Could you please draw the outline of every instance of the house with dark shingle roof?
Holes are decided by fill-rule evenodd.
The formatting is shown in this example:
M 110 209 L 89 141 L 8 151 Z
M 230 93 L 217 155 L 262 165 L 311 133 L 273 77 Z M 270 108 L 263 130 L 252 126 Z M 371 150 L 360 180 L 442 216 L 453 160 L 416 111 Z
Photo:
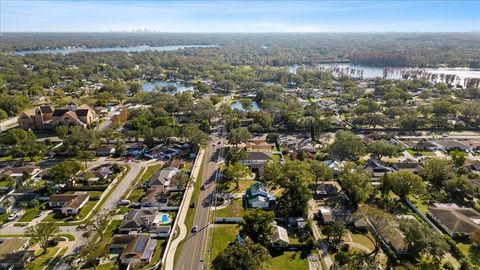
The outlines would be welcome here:
M 455 204 L 436 204 L 432 207 L 429 207 L 429 211 L 427 214 L 430 218 L 436 221 L 448 235 L 452 236 L 459 235 L 464 236 L 468 236 L 477 231 L 480 232 L 480 213 L 472 208 L 461 207 Z
M 127 265 L 134 267 L 143 265 L 147 264 L 151 261 L 157 244 L 157 240 L 153 239 L 150 234 L 134 234 L 120 235 L 118 234 L 113 236 L 110 246 L 110 252 L 120 254 L 118 258 L 122 264 Z

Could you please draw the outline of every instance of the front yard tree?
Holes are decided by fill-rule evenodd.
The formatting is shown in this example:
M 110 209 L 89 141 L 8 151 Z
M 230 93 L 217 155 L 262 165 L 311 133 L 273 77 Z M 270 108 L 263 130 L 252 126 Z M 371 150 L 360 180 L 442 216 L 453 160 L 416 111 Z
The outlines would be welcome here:
M 449 247 L 447 243 L 441 235 L 437 233 L 433 233 L 428 227 L 422 224 L 415 220 L 403 219 L 400 222 L 400 228 L 404 234 L 407 243 L 409 251 L 414 257 L 418 257 L 431 256 L 439 262 L 443 256 L 449 249 Z
M 465 151 L 457 150 L 455 150 L 451 152 L 450 155 L 452 159 L 453 164 L 458 168 L 463 166 L 468 155 Z
M 189 125 L 185 125 L 182 129 L 182 131 L 185 137 L 186 137 L 193 147 L 198 147 L 205 144 L 209 141 L 209 137 L 206 133 L 199 129 L 198 125 L 192 124 L 187 124 Z
M 92 269 L 97 269 L 97 266 L 100 262 L 100 260 L 108 256 L 107 250 L 104 245 L 101 244 L 92 239 L 89 239 L 87 245 L 80 251 L 79 255 L 80 261 L 84 263 L 85 266 L 90 266 L 94 268 Z
M 425 190 L 425 186 L 423 183 L 422 178 L 409 171 L 399 171 L 390 173 L 383 175 L 381 179 L 382 187 L 393 192 L 401 198 L 404 199 L 409 195 L 419 195 L 423 194 Z
M 362 168 L 358 167 L 353 162 L 349 162 L 345 164 L 345 165 L 341 173 L 340 178 L 340 182 L 343 189 L 353 205 L 365 202 L 373 192 L 373 188 L 371 184 L 370 178 L 366 175 Z
M 444 181 L 448 180 L 450 178 L 453 171 L 453 167 L 450 161 L 446 159 L 431 158 L 425 161 L 423 165 L 424 169 L 422 171 L 422 176 L 433 185 L 437 187 L 442 187 Z
M 25 236 L 30 238 L 33 242 L 38 243 L 43 250 L 45 254 L 49 245 L 50 240 L 52 240 L 55 235 L 59 232 L 58 226 L 53 222 L 41 222 L 37 224 L 38 225 L 27 227 L 25 230 Z
M 262 269 L 265 262 L 271 258 L 266 248 L 259 244 L 252 243 L 252 242 L 247 240 L 245 241 L 237 241 L 232 244 L 221 252 L 212 262 L 213 268 L 217 270 L 257 270 Z
M 247 158 L 247 154 L 244 148 L 233 147 L 229 149 L 225 157 L 225 160 L 227 165 L 233 163 L 239 162 Z
M 399 147 L 386 141 L 387 140 L 378 140 L 368 145 L 368 152 L 370 152 L 374 158 L 379 159 L 380 159 L 385 156 L 391 156 L 393 155 L 399 151 Z
M 179 172 L 173 176 L 173 178 L 176 182 L 177 184 L 177 188 L 181 189 L 179 190 L 183 190 L 185 189 L 193 183 L 193 179 L 187 174 L 183 172 Z
M 235 189 L 239 189 L 239 181 L 243 178 L 247 177 L 251 174 L 251 170 L 240 162 L 236 162 L 228 165 L 225 171 L 225 174 L 228 179 L 234 181 L 236 185 Z
M 274 216 L 273 212 L 269 211 L 265 211 L 260 209 L 251 209 L 246 212 L 243 218 L 243 220 L 240 224 L 241 228 L 240 233 L 243 236 L 247 236 L 253 241 L 262 245 L 266 247 L 270 245 L 272 234 L 273 226 L 272 224 Z
M 467 195 L 472 195 L 474 191 L 474 189 L 470 181 L 465 175 L 460 175 L 462 176 L 455 175 L 450 179 L 444 182 L 444 190 L 451 196 L 456 199 L 461 200 Z
M 87 238 L 96 239 L 98 236 L 100 241 L 103 239 L 105 230 L 106 230 L 112 218 L 112 212 L 107 211 L 103 211 L 101 212 L 94 216 L 96 217 L 89 220 L 84 224 L 79 226 L 78 229 L 79 230 L 83 231 L 82 237 Z
M 76 161 L 66 160 L 53 166 L 50 171 L 50 177 L 54 179 L 52 180 L 57 183 L 68 183 L 82 168 L 81 164 L 80 163 Z
M 328 167 L 324 162 L 316 160 L 314 160 L 310 162 L 310 167 L 313 174 L 315 178 L 315 182 L 318 183 L 318 181 L 327 181 L 333 178 L 333 170 Z
M 59 125 L 55 127 L 55 132 L 58 137 L 63 140 L 66 136 L 67 135 L 69 130 L 68 126 L 64 125 Z
M 80 151 L 79 153 L 78 151 L 77 158 L 82 161 L 83 161 L 84 165 L 84 169 L 88 168 L 87 167 L 87 162 L 95 159 L 95 153 L 92 151 Z
M 353 158 L 365 154 L 365 148 L 364 144 L 360 138 L 349 131 L 338 131 L 335 136 L 335 141 L 330 147 L 330 151 L 333 156 L 339 159 L 344 160 Z
M 228 134 L 227 133 L 227 138 L 228 142 L 232 144 L 236 147 L 239 144 L 243 142 L 245 142 L 252 138 L 252 134 L 249 132 L 247 128 L 244 128 L 240 127 L 242 128 L 237 128 L 230 130 Z
M 322 231 L 327 237 L 328 242 L 333 243 L 340 243 L 344 234 L 345 234 L 346 228 L 345 222 L 337 221 L 335 223 L 325 226 L 325 227 Z
M 278 185 L 281 179 L 283 179 L 284 175 L 283 168 L 281 164 L 277 161 L 275 160 L 271 160 L 273 161 L 268 161 L 264 166 L 264 168 L 261 175 L 261 179 L 263 182 L 272 184 L 274 186 Z

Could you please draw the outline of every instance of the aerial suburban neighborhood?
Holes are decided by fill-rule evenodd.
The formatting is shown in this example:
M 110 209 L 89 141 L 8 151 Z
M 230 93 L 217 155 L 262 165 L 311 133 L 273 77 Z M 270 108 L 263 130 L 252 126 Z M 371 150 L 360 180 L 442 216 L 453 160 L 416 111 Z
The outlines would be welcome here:
M 354 269 L 480 269 L 480 63 L 480 36 L 477 31 L 385 32 L 348 33 L 278 33 L 274 31 L 226 33 L 137 31 L 13 31 L 0 31 L 0 269 L 104 269 L 227 270 L 288 269 L 301 270 Z M 189 2 L 156 2 L 88 1 L 94 15 L 105 3 L 120 10 L 170 7 L 194 5 Z M 255 0 L 247 3 L 195 1 L 202 13 L 208 4 L 220 8 L 216 12 L 233 13 L 236 5 L 243 13 L 246 4 L 262 10 L 266 4 Z M 20 3 L 2 1 L 2 22 L 12 22 Z M 297 14 L 299 8 L 330 2 L 269 2 Z M 74 7 L 85 7 L 78 1 L 58 1 L 59 11 Z M 54 2 L 38 1 L 39 5 L 50 5 Z M 455 4 L 445 0 L 440 6 Z M 358 3 L 347 3 L 359 9 Z

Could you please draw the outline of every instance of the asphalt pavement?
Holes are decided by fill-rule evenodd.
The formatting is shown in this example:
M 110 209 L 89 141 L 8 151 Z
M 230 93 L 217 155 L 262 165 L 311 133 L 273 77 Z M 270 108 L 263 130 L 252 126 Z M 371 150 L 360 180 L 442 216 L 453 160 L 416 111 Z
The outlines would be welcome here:
M 193 225 L 198 226 L 198 230 L 195 234 L 190 231 L 183 243 L 182 249 L 179 256 L 175 262 L 174 270 L 199 270 L 204 269 L 203 253 L 205 249 L 209 220 L 209 213 L 211 205 L 212 196 L 215 191 L 215 186 L 213 183 L 215 179 L 218 168 L 218 163 L 220 152 L 222 145 L 217 144 L 222 140 L 216 135 L 212 135 L 210 143 L 206 149 L 205 156 L 205 162 L 203 171 L 202 182 L 206 187 L 204 190 L 200 190 L 198 201 L 196 202 L 196 208 L 194 221 Z

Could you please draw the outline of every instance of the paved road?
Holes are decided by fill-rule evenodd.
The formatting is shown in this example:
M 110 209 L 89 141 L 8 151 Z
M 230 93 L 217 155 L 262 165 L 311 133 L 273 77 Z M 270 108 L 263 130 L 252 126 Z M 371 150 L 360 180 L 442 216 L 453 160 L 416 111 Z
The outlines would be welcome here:
M 209 220 L 209 214 L 211 203 L 211 198 L 215 187 L 214 183 L 218 167 L 218 160 L 220 151 L 222 146 L 217 144 L 221 140 L 218 136 L 212 135 L 211 137 L 211 141 L 205 152 L 205 161 L 202 179 L 203 183 L 206 187 L 205 190 L 200 191 L 198 202 L 196 202 L 196 209 L 194 221 L 194 225 L 198 225 L 198 232 L 194 234 L 189 232 L 189 234 L 183 243 L 183 246 L 179 256 L 175 263 L 174 270 L 185 270 L 204 269 L 203 253 L 207 238 L 207 233 Z
M 101 207 L 101 211 L 115 209 L 116 204 L 127 189 L 132 186 L 136 176 L 140 173 L 142 166 L 145 166 L 148 162 L 136 163 L 138 162 L 115 162 L 121 164 L 127 164 L 130 166 L 130 170 L 117 187 L 110 195 L 105 202 Z M 60 226 L 59 228 L 61 233 L 67 233 L 71 234 L 75 236 L 76 240 L 70 243 L 69 248 L 66 253 L 66 255 L 75 253 L 86 243 L 85 239 L 81 237 L 81 233 L 76 230 L 77 226 Z M 14 227 L 12 223 L 5 226 L 0 230 L 1 234 L 23 234 L 26 227 Z M 41 220 L 37 219 L 28 225 L 33 225 L 39 222 Z M 100 165 L 97 161 L 94 166 Z

